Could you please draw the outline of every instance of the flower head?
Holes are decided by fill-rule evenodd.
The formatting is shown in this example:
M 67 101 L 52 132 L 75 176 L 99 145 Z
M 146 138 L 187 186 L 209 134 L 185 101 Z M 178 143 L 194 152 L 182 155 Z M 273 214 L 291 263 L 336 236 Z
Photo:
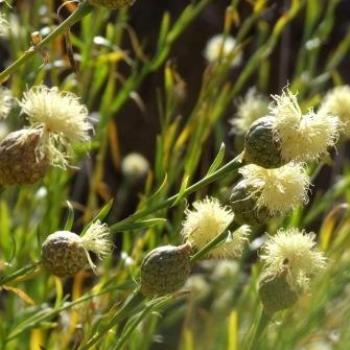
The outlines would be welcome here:
M 83 246 L 86 250 L 94 252 L 97 255 L 99 259 L 102 259 L 110 254 L 113 246 L 110 235 L 110 231 L 108 225 L 98 220 L 91 223 L 84 235 L 81 237 Z
M 339 86 L 334 88 L 326 94 L 321 104 L 320 109 L 320 114 L 329 114 L 337 116 L 343 124 L 341 130 L 341 131 L 346 137 L 350 137 L 350 86 L 345 85 L 343 86 Z
M 301 204 L 307 201 L 307 192 L 310 184 L 309 179 L 304 167 L 300 164 L 290 163 L 277 169 L 266 169 L 252 164 L 239 169 L 242 176 L 241 185 L 251 189 L 251 194 L 255 199 L 257 210 L 264 208 L 268 209 L 270 215 L 280 214 L 284 214 Z
M 255 88 L 250 88 L 245 97 L 238 103 L 237 110 L 235 117 L 230 120 L 234 132 L 240 134 L 245 134 L 249 129 L 253 122 L 259 118 L 263 117 L 268 114 L 269 110 L 269 102 L 265 96 L 258 94 Z
M 240 257 L 243 251 L 244 247 L 248 241 L 248 238 L 251 232 L 251 228 L 247 225 L 243 225 L 233 232 L 229 232 L 227 237 L 224 241 L 220 243 L 209 252 L 209 256 L 216 258 L 236 258 Z
M 186 241 L 190 243 L 190 245 L 198 249 L 200 249 L 222 232 L 227 228 L 234 218 L 234 213 L 228 208 L 223 206 L 216 198 L 208 197 L 203 200 L 194 202 L 193 205 L 194 210 L 186 210 L 186 217 L 183 223 L 182 234 Z
M 235 66 L 239 64 L 241 60 L 241 54 L 237 52 L 237 55 L 232 55 L 237 47 L 236 40 L 232 37 L 219 34 L 212 37 L 208 42 L 204 51 L 204 55 L 208 62 L 212 63 L 216 62 L 221 59 L 225 60 L 230 59 L 231 61 L 231 66 Z
M 88 121 L 88 112 L 86 107 L 79 102 L 79 98 L 74 94 L 67 92 L 60 92 L 57 87 L 50 88 L 43 86 L 36 86 L 25 92 L 20 103 L 23 113 L 25 113 L 32 127 L 42 130 L 43 134 L 42 141 L 42 151 L 50 154 L 51 160 L 54 165 L 65 167 L 67 166 L 67 154 L 70 150 L 72 144 L 90 140 L 89 132 L 93 129 L 91 125 Z
M 251 127 L 246 135 L 245 146 L 245 153 L 244 157 L 247 162 L 262 166 L 266 168 L 275 168 L 293 161 L 297 161 L 304 162 L 317 159 L 327 153 L 329 147 L 333 147 L 337 141 L 339 134 L 339 119 L 322 111 L 316 113 L 311 110 L 303 116 L 296 97 L 288 90 L 284 90 L 281 96 L 273 96 L 275 103 L 270 106 L 270 112 L 268 116 L 258 119 Z
M 110 234 L 107 224 L 102 224 L 99 220 L 90 225 L 85 234 L 86 235 L 80 236 L 70 231 L 59 231 L 49 235 L 44 242 L 42 246 L 42 253 L 43 263 L 46 269 L 52 273 L 60 277 L 70 276 L 75 274 L 84 268 L 88 263 L 94 271 L 96 266 L 92 261 L 90 256 L 89 251 L 93 252 L 101 259 L 110 253 L 112 248 L 112 244 L 110 238 Z
M 271 107 L 271 113 L 275 118 L 274 122 L 276 134 L 281 144 L 281 155 L 284 160 L 289 161 L 307 161 L 316 159 L 326 153 L 328 148 L 334 146 L 338 138 L 339 119 L 336 117 L 324 112 L 317 113 L 310 111 L 305 115 L 303 115 L 298 104 L 296 96 L 287 90 L 283 92 L 281 96 L 274 96 L 276 104 Z
M 8 115 L 11 109 L 12 105 L 12 95 L 9 89 L 0 86 L 0 120 L 3 119 L 5 119 Z
M 138 153 L 129 153 L 123 160 L 121 165 L 121 169 L 124 176 L 128 179 L 132 180 L 136 180 L 141 178 L 146 175 L 148 171 L 150 166 L 148 160 L 142 155 Z
M 281 230 L 274 236 L 269 236 L 262 249 L 262 253 L 260 257 L 264 264 L 264 272 L 271 276 L 277 276 L 286 271 L 286 279 L 290 287 L 297 291 L 302 291 L 308 288 L 312 277 L 326 267 L 326 259 L 322 252 L 315 250 L 316 243 L 314 234 L 308 234 L 293 228 L 288 230 Z

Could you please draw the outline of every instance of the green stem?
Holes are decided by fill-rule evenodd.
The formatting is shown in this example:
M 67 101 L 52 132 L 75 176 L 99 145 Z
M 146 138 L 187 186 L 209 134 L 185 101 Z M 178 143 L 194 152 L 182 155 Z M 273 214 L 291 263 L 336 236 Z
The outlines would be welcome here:
M 271 315 L 268 314 L 263 310 L 257 326 L 251 339 L 250 345 L 248 346 L 248 350 L 258 350 L 259 348 L 259 342 L 263 334 L 271 319 Z
M 91 12 L 95 8 L 86 1 L 83 1 L 78 7 L 69 17 L 55 28 L 51 33 L 38 43 L 35 47 L 33 46 L 30 48 L 15 61 L 2 72 L 0 74 L 0 82 L 4 81 L 11 74 L 15 71 L 23 64 L 36 54 L 36 49 L 42 48 L 44 46 L 57 36 L 67 31 L 69 28 Z
M 30 264 L 22 268 L 7 276 L 0 278 L 0 286 L 5 284 L 16 279 L 17 278 L 24 275 L 33 270 L 37 268 L 41 263 L 42 262 L 38 261 Z
M 183 198 L 184 198 L 190 194 L 195 192 L 209 184 L 215 182 L 215 181 L 229 173 L 237 173 L 240 167 L 244 165 L 241 159 L 241 154 L 211 174 L 205 177 L 189 187 L 184 191 L 168 198 L 157 204 L 146 208 L 131 215 L 125 219 L 118 222 L 110 227 L 111 233 L 115 233 L 123 231 L 128 229 L 128 224 L 137 220 L 145 217 L 159 210 L 170 207 L 178 201 Z
M 191 261 L 192 263 L 202 258 L 207 255 L 207 253 L 215 247 L 220 243 L 226 239 L 229 232 L 228 228 L 227 230 L 226 228 L 223 232 L 218 235 L 212 240 L 207 243 L 204 247 L 191 257 Z M 236 227 L 229 230 L 231 231 L 235 231 L 238 227 L 239 226 Z
M 133 310 L 142 303 L 145 299 L 141 292 L 139 288 L 136 288 L 133 293 L 126 301 L 122 307 L 117 312 L 109 322 L 84 345 L 82 345 L 78 350 L 85 350 L 89 349 L 103 338 L 107 332 L 111 329 L 118 323 L 127 317 L 130 313 Z

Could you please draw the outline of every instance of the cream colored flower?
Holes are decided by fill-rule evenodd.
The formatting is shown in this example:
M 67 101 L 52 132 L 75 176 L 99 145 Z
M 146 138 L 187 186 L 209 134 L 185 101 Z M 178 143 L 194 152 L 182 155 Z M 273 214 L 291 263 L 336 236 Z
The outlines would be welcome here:
M 320 114 L 329 114 L 337 116 L 343 124 L 341 130 L 340 130 L 346 137 L 350 137 L 350 86 L 346 85 L 340 86 L 334 88 L 327 93 L 322 102 L 320 108 Z
M 258 94 L 255 88 L 250 88 L 245 97 L 238 103 L 237 110 L 235 117 L 230 120 L 234 132 L 238 134 L 245 134 L 249 129 L 253 122 L 269 113 L 269 101 L 264 95 Z
M 86 231 L 81 237 L 82 244 L 86 251 L 90 251 L 96 254 L 100 260 L 107 256 L 110 255 L 113 247 L 113 244 L 111 238 L 110 230 L 107 224 L 103 223 L 99 220 L 98 220 L 90 224 L 90 225 Z M 88 257 L 89 263 L 92 269 L 96 268 L 87 253 Z
M 138 153 L 130 153 L 122 160 L 121 167 L 122 172 L 125 177 L 132 180 L 135 179 L 139 179 L 146 175 L 149 170 L 150 166 L 148 160 L 142 155 Z
M 233 54 L 235 49 L 237 48 L 236 40 L 230 36 L 224 36 L 223 34 L 219 34 L 214 36 L 209 40 L 207 44 L 204 52 L 204 56 L 208 62 L 212 63 L 216 62 L 221 58 L 225 60 L 230 59 L 231 61 L 231 66 L 235 66 L 240 64 L 242 55 L 238 50 L 236 55 Z
M 251 208 L 259 210 L 266 208 L 271 215 L 281 214 L 282 215 L 287 213 L 298 206 L 308 201 L 307 192 L 309 188 L 310 182 L 309 178 L 304 167 L 300 164 L 290 163 L 277 169 L 266 169 L 252 164 L 241 168 L 239 172 L 242 174 L 243 178 L 240 182 L 241 186 L 246 187 L 255 200 L 256 208 Z
M 85 142 L 90 140 L 89 132 L 93 129 L 88 120 L 88 112 L 86 107 L 79 102 L 79 98 L 71 92 L 60 92 L 57 87 L 50 88 L 43 86 L 36 86 L 25 92 L 20 103 L 23 113 L 25 113 L 31 125 L 31 127 L 42 130 L 43 134 L 42 139 L 42 148 L 41 152 L 49 153 L 52 164 L 65 168 L 68 164 L 67 158 L 72 144 L 80 142 Z
M 250 128 L 246 135 L 245 141 L 244 160 L 248 163 L 254 164 L 268 168 L 276 168 L 289 162 L 305 162 L 319 159 L 328 152 L 328 148 L 334 146 L 338 139 L 340 122 L 338 118 L 322 111 L 316 113 L 310 110 L 307 114 L 303 115 L 298 103 L 296 96 L 286 89 L 281 96 L 273 96 L 275 103 L 270 106 L 270 113 L 266 116 L 255 121 Z
M 233 212 L 228 208 L 223 206 L 216 198 L 208 197 L 203 200 L 193 203 L 193 210 L 186 210 L 186 217 L 183 223 L 182 234 L 186 241 L 190 242 L 190 245 L 198 249 L 202 248 L 219 234 L 225 231 L 233 220 L 234 216 Z
M 6 119 L 11 109 L 13 98 L 12 100 L 12 95 L 9 89 L 0 86 L 0 120 L 2 119 Z
M 308 234 L 293 228 L 286 230 L 280 230 L 275 236 L 269 236 L 262 249 L 262 253 L 260 257 L 264 264 L 264 273 L 271 276 L 278 276 L 286 271 L 286 278 L 290 287 L 297 291 L 302 291 L 308 288 L 312 277 L 318 273 L 326 267 L 326 257 L 316 249 L 315 234 Z
M 307 114 L 303 115 L 300 109 L 296 96 L 292 94 L 288 89 L 279 96 L 273 96 L 276 103 L 271 108 L 271 115 L 275 117 L 274 124 L 276 138 L 281 142 L 281 155 L 284 160 L 289 161 L 307 161 L 314 160 L 327 153 L 327 149 L 334 146 L 338 138 L 339 119 L 336 117 L 323 112 L 316 113 L 310 110 Z

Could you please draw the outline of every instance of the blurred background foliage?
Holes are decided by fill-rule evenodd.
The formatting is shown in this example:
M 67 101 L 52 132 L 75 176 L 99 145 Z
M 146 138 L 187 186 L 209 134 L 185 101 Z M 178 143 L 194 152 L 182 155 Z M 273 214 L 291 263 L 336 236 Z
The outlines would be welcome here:
M 79 232 L 98 213 L 111 225 L 141 208 L 154 204 L 183 189 L 206 174 L 217 154 L 215 167 L 240 153 L 242 140 L 232 135 L 228 121 L 235 113 L 238 100 L 253 86 L 264 94 L 279 93 L 287 85 L 299 95 L 303 110 L 317 106 L 328 87 L 349 82 L 350 4 L 345 0 L 228 1 L 224 0 L 137 0 L 132 8 L 113 12 L 97 9 L 72 28 L 70 35 L 77 71 L 71 65 L 64 36 L 58 37 L 23 66 L 4 83 L 18 99 L 26 88 L 42 83 L 75 92 L 88 107 L 95 124 L 95 135 L 91 144 L 81 145 L 76 149 L 78 169 L 52 169 L 42 184 L 23 188 L 10 188 L 0 195 L 0 347 L 4 349 L 74 349 L 87 342 L 97 329 L 105 332 L 100 349 L 112 349 L 120 329 L 125 349 L 243 349 L 248 331 L 258 317 L 260 309 L 256 289 L 260 265 L 255 263 L 259 238 L 242 262 L 228 261 L 205 261 L 197 265 L 188 283 L 189 294 L 177 296 L 178 300 L 162 300 L 147 304 L 140 314 L 131 314 L 125 328 L 106 329 L 105 325 L 136 284 L 140 263 L 145 252 L 161 244 L 181 242 L 179 231 L 186 204 L 209 193 L 225 200 L 227 190 L 235 179 L 228 176 L 169 208 L 127 225 L 115 235 L 115 255 L 99 265 L 97 276 L 88 271 L 64 281 L 48 275 L 37 266 L 42 242 L 48 234 L 73 225 L 73 232 Z M 346 249 L 349 239 L 349 172 L 346 143 L 341 143 L 331 166 L 310 170 L 315 176 L 310 203 L 284 220 L 277 219 L 253 234 L 259 237 L 266 231 L 274 233 L 278 227 L 298 226 L 319 233 L 321 246 L 334 262 L 324 278 L 318 282 L 315 295 L 306 297 L 271 326 L 261 345 L 261 349 L 349 349 L 350 343 L 348 329 L 349 299 L 349 255 Z M 0 4 L 11 25 L 9 37 L 0 39 L 0 66 L 1 70 L 31 46 L 31 32 L 39 30 L 44 37 L 60 22 L 56 11 L 63 2 L 48 0 L 18 0 Z M 232 68 L 229 64 L 208 65 L 202 53 L 209 38 L 222 31 L 237 38 L 238 50 L 243 56 L 240 64 Z M 152 169 L 147 175 L 132 182 L 121 170 L 121 161 L 130 152 L 142 153 L 149 161 Z M 25 123 L 14 106 L 6 124 L 9 130 L 15 130 Z M 58 13 L 65 19 L 76 7 L 72 1 Z M 114 199 L 110 214 L 105 214 Z

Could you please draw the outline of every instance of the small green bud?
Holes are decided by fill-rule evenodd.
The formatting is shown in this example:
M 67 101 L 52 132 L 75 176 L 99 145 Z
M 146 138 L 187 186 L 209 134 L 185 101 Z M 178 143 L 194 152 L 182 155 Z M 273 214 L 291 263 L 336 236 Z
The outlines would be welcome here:
M 245 144 L 243 160 L 247 163 L 251 163 L 266 168 L 277 168 L 287 163 L 282 159 L 281 152 L 281 145 L 276 136 L 274 128 L 273 117 L 264 117 L 258 119 L 252 124 L 245 137 Z
M 119 9 L 119 8 L 133 5 L 136 0 L 90 0 L 90 3 L 95 6 L 99 6 L 104 7 L 111 9 Z
M 178 247 L 170 245 L 156 248 L 146 255 L 141 266 L 141 291 L 146 296 L 160 296 L 175 292 L 183 286 L 189 276 L 191 267 L 190 262 L 190 246 L 186 244 Z
M 234 186 L 231 193 L 230 201 L 230 205 L 232 209 L 235 214 L 235 221 L 242 225 L 246 224 L 250 226 L 258 226 L 263 224 L 267 222 L 271 217 L 269 210 L 265 207 L 258 207 L 256 197 L 256 190 L 252 186 L 248 186 L 241 182 L 240 182 Z
M 28 185 L 36 182 L 45 176 L 50 164 L 49 157 L 45 154 L 41 154 L 37 151 L 41 140 L 41 132 L 38 130 L 23 129 L 18 131 L 12 132 L 5 137 L 0 143 L 0 185 L 4 186 L 17 185 Z
M 286 276 L 286 272 L 283 272 L 278 275 L 274 275 L 268 274 L 262 277 L 259 286 L 259 292 L 260 298 L 264 308 L 264 311 L 268 314 L 272 314 L 279 311 L 286 309 L 292 306 L 296 303 L 298 299 L 298 295 L 296 291 L 291 288 L 287 281 Z
M 72 276 L 84 268 L 88 264 L 87 253 L 83 245 L 81 237 L 74 233 L 67 231 L 58 231 L 48 236 L 42 246 L 42 261 L 45 268 L 50 272 L 57 276 L 62 277 Z

